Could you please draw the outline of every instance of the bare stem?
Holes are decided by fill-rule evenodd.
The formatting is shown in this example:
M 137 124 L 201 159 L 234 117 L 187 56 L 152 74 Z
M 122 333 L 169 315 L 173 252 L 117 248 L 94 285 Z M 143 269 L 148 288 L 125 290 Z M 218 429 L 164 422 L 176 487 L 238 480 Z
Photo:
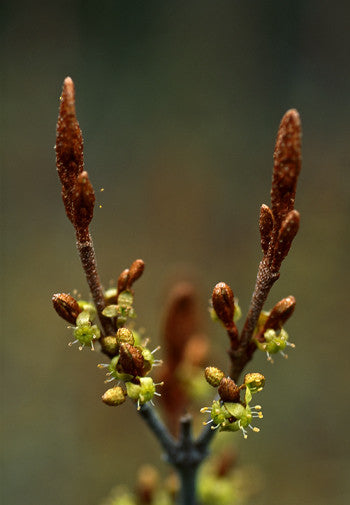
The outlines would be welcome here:
M 154 408 L 147 403 L 144 403 L 138 412 L 154 434 L 166 453 L 167 460 L 170 462 L 174 461 L 176 458 L 176 442 L 170 434 L 164 424 L 156 413 Z
M 115 333 L 115 330 L 110 320 L 102 315 L 102 312 L 106 305 L 102 287 L 97 269 L 97 263 L 92 238 L 89 232 L 88 227 L 82 232 L 76 233 L 77 239 L 76 245 L 79 255 L 93 299 L 96 306 L 99 318 L 104 331 L 106 335 L 111 335 Z
M 250 305 L 244 326 L 242 330 L 240 341 L 240 346 L 247 347 L 250 341 L 257 323 L 261 311 L 269 293 L 274 283 L 279 277 L 279 273 L 273 273 L 270 268 L 266 257 L 264 257 L 260 263 L 255 286 L 251 300 Z

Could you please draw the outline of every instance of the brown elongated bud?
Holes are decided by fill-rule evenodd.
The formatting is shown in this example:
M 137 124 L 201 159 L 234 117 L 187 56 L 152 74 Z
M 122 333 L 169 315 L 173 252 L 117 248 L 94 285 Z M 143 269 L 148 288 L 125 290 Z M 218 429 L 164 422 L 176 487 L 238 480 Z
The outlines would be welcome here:
M 118 364 L 121 366 L 123 372 L 133 376 L 143 376 L 144 363 L 144 359 L 140 350 L 137 348 L 127 343 L 120 344 L 120 356 Z
M 123 291 L 127 289 L 129 274 L 129 269 L 124 269 L 119 276 L 117 284 L 117 296 Z
M 77 302 L 71 295 L 63 293 L 53 294 L 52 300 L 54 308 L 58 314 L 58 315 L 71 324 L 75 325 L 76 319 L 82 310 Z
M 275 305 L 271 311 L 265 324 L 264 325 L 264 333 L 268 329 L 279 330 L 291 316 L 293 313 L 295 308 L 296 302 L 295 298 L 292 296 L 288 296 L 280 301 Z
M 58 174 L 62 183 L 65 188 L 71 188 L 78 175 L 83 169 L 83 142 L 82 133 L 76 117 L 75 106 L 75 93 L 73 81 L 69 76 L 64 81 L 61 98 L 59 114 L 56 133 L 56 163 Z
M 234 297 L 232 289 L 227 284 L 223 282 L 219 282 L 214 288 L 212 295 L 212 301 L 213 307 L 219 319 L 223 322 L 225 326 L 231 326 L 233 322 L 234 310 Z
M 221 381 L 225 376 L 224 372 L 223 372 L 219 369 L 215 367 L 206 367 L 205 372 L 205 376 L 206 380 L 210 385 L 214 387 L 218 387 L 219 386 Z
M 110 406 L 116 406 L 121 404 L 125 402 L 126 398 L 126 394 L 125 392 L 120 386 L 116 386 L 116 387 L 108 389 L 103 395 L 102 397 L 102 401 L 106 404 Z
M 209 345 L 208 340 L 205 334 L 201 333 L 197 333 L 190 337 L 186 343 L 183 352 L 182 361 L 196 367 L 201 367 L 206 362 L 208 354 L 209 349 Z
M 295 196 L 297 181 L 301 167 L 301 124 L 299 114 L 295 109 L 291 109 L 286 112 L 281 121 L 277 137 L 274 153 L 274 164 L 271 194 L 271 207 L 274 218 L 279 229 L 279 224 L 294 207 Z
M 95 196 L 93 187 L 89 179 L 87 171 L 83 171 L 78 176 L 72 192 L 74 223 L 77 228 L 86 229 L 89 225 L 93 217 L 94 206 L 95 202 Z
M 137 485 L 136 489 L 137 493 L 138 500 L 137 501 L 139 505 L 152 505 L 154 497 L 157 487 L 159 478 L 158 473 L 154 467 L 150 465 L 146 465 L 141 467 L 138 474 Z
M 272 234 L 273 224 L 273 217 L 272 212 L 267 205 L 263 204 L 261 207 L 260 211 L 259 228 L 261 240 L 261 245 L 263 253 L 266 254 L 268 250 Z
M 136 259 L 131 265 L 129 269 L 129 274 L 127 284 L 127 289 L 129 289 L 136 280 L 141 276 L 143 272 L 145 267 L 145 262 L 141 259 Z
M 119 347 L 116 336 L 106 336 L 101 338 L 100 337 L 99 343 L 100 341 L 101 347 L 103 352 L 110 357 L 113 357 L 117 355 Z
M 224 377 L 220 382 L 220 384 L 218 388 L 218 392 L 220 397 L 223 402 L 238 402 L 240 399 L 240 389 L 232 379 L 228 377 Z
M 227 449 L 222 453 L 219 456 L 216 461 L 215 474 L 220 478 L 227 476 L 231 471 L 233 469 L 237 462 L 237 454 L 231 450 Z
M 278 272 L 282 262 L 287 255 L 289 251 L 294 238 L 298 231 L 300 222 L 300 215 L 298 211 L 293 210 L 288 213 L 281 226 L 277 241 L 275 245 L 274 255 L 272 263 L 272 271 Z

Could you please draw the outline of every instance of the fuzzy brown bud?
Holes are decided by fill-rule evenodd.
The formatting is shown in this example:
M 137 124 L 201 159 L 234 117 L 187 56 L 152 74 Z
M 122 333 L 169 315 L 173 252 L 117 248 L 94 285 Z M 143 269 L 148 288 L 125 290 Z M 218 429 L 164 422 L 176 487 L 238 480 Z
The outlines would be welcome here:
M 133 334 L 129 329 L 123 327 L 118 329 L 116 336 L 117 341 L 119 345 L 125 343 L 129 344 L 133 346 L 135 342 Z
M 74 299 L 71 295 L 63 293 L 53 294 L 52 300 L 54 308 L 58 314 L 58 315 L 71 324 L 75 325 L 76 319 L 82 310 L 79 306 L 78 302 Z
M 274 154 L 274 165 L 271 194 L 271 202 L 272 212 L 279 229 L 279 224 L 284 218 L 294 207 L 295 194 L 297 182 L 301 167 L 301 124 L 299 114 L 294 108 L 285 113 L 281 121 L 278 132 Z
M 143 375 L 144 365 L 144 359 L 141 351 L 137 348 L 127 343 L 120 344 L 120 356 L 118 364 L 121 366 L 123 372 L 135 377 Z
M 291 316 L 293 313 L 295 308 L 296 302 L 295 298 L 292 295 L 283 299 L 276 304 L 271 311 L 269 315 L 267 320 L 264 325 L 264 332 L 268 329 L 279 330 Z
M 110 406 L 116 406 L 121 404 L 125 402 L 126 398 L 126 394 L 125 392 L 120 386 L 116 386 L 116 387 L 108 389 L 103 395 L 102 397 L 102 401 L 106 404 Z
M 225 283 L 220 281 L 214 288 L 212 295 L 212 301 L 213 307 L 219 319 L 223 322 L 225 326 L 231 326 L 233 322 L 234 312 L 234 297 L 232 289 Z
M 225 376 L 224 372 L 223 372 L 219 369 L 215 367 L 206 367 L 205 372 L 205 376 L 206 380 L 210 385 L 214 387 L 218 387 L 219 386 L 221 381 Z
M 83 169 L 83 144 L 82 133 L 76 117 L 75 106 L 75 93 L 73 81 L 69 76 L 64 81 L 61 98 L 56 137 L 56 163 L 58 174 L 63 186 L 67 188 L 71 188 L 73 183 L 79 174 Z
M 83 171 L 78 176 L 72 192 L 73 211 L 74 221 L 74 225 L 79 228 L 84 229 L 88 227 L 93 217 L 93 213 L 95 201 L 95 196 L 93 187 L 89 179 L 87 171 Z
M 145 264 L 142 259 L 136 259 L 131 265 L 129 269 L 129 274 L 127 284 L 127 288 L 125 289 L 130 289 L 130 288 L 135 281 L 141 276 L 144 270 Z
M 228 377 L 224 377 L 220 382 L 220 384 L 218 388 L 218 392 L 220 397 L 222 401 L 227 402 L 239 402 L 240 398 L 240 390 L 239 388 L 232 379 Z
M 124 269 L 119 276 L 117 284 L 117 289 L 118 295 L 123 291 L 127 289 L 129 276 L 129 269 Z
M 261 240 L 261 245 L 263 253 L 266 254 L 268 250 L 271 238 L 271 235 L 273 227 L 273 217 L 272 213 L 270 209 L 267 205 L 263 204 L 261 207 L 260 211 L 259 228 Z
M 274 256 L 272 263 L 272 271 L 278 272 L 282 262 L 287 255 L 289 251 L 294 238 L 298 231 L 300 222 L 300 216 L 297 210 L 291 210 L 288 214 L 282 223 L 278 237 L 275 247 Z

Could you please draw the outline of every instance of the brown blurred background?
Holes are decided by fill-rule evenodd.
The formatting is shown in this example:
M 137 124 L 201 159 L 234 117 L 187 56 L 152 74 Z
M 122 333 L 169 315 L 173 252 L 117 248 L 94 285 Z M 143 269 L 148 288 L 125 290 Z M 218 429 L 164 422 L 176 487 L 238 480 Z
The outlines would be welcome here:
M 239 297 L 243 312 L 247 309 L 260 255 L 257 224 L 260 203 L 268 203 L 274 140 L 280 118 L 289 107 L 297 107 L 303 120 L 303 167 L 295 205 L 302 215 L 302 226 L 267 306 L 292 293 L 297 299 L 297 311 L 286 327 L 297 347 L 287 362 L 277 358 L 273 367 L 259 354 L 252 368 L 267 374 L 267 385 L 261 399 L 265 411 L 260 434 L 245 441 L 237 435 L 226 438 L 238 447 L 242 464 L 253 464 L 264 474 L 264 491 L 254 498 L 254 505 L 294 504 L 341 505 L 349 502 L 349 332 L 349 228 L 350 164 L 349 131 L 350 99 L 349 32 L 350 6 L 348 2 L 308 1 L 150 1 L 140 2 L 98 1 L 27 2 L 15 0 L 0 2 L 2 73 L 2 314 L 2 491 L 4 504 L 97 505 L 118 482 L 132 484 L 137 466 L 152 461 L 165 470 L 158 446 L 129 404 L 114 410 L 102 404 L 103 374 L 95 365 L 104 359 L 97 354 L 67 348 L 70 333 L 51 308 L 52 293 L 77 288 L 87 297 L 86 284 L 76 255 L 73 230 L 64 214 L 55 167 L 55 126 L 63 77 L 70 75 L 76 83 L 78 115 L 85 139 L 85 165 L 96 188 L 98 203 L 92 228 L 102 280 L 106 285 L 139 256 L 146 261 L 146 272 L 136 287 L 138 320 L 157 344 L 160 334 L 163 302 L 171 280 L 185 274 L 197 280 L 206 325 L 219 363 L 224 363 L 225 335 L 206 315 L 207 300 L 216 281 L 227 281 Z

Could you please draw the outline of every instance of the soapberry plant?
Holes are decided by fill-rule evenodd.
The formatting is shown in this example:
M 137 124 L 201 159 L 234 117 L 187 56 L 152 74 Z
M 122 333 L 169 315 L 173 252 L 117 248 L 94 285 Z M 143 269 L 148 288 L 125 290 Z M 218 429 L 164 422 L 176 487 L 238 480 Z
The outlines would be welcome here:
M 208 362 L 208 338 L 199 331 L 197 306 L 192 286 L 183 282 L 176 286 L 171 295 L 165 319 L 163 335 L 164 344 L 163 361 L 154 356 L 161 347 L 150 348 L 150 338 L 145 338 L 135 329 L 134 284 L 142 275 L 145 265 L 142 259 L 138 259 L 120 273 L 115 286 L 104 290 L 99 277 L 94 249 L 89 227 L 94 212 L 95 194 L 83 161 L 83 136 L 76 116 L 74 83 L 68 76 L 64 81 L 57 126 L 56 147 L 56 165 L 62 188 L 62 198 L 67 216 L 74 227 L 78 252 L 91 294 L 91 300 L 84 301 L 67 293 L 56 293 L 52 298 L 54 309 L 68 323 L 72 338 L 68 345 L 78 344 L 79 350 L 90 348 L 93 352 L 97 345 L 108 361 L 97 365 L 107 373 L 105 381 L 109 386 L 102 396 L 102 401 L 109 406 L 119 406 L 129 398 L 136 405 L 136 410 L 154 433 L 177 477 L 173 475 L 161 489 L 157 488 L 154 470 L 148 469 L 142 472 L 135 494 L 114 495 L 108 502 L 112 505 L 133 504 L 234 505 L 237 497 L 228 478 L 233 463 L 226 453 L 218 463 L 198 476 L 198 471 L 209 454 L 209 446 L 215 434 L 222 431 L 241 432 L 246 440 L 249 430 L 258 433 L 261 429 L 253 424 L 263 418 L 261 405 L 252 405 L 254 396 L 262 390 L 265 384 L 265 376 L 254 370 L 245 374 L 242 382 L 239 378 L 257 350 L 265 353 L 270 362 L 277 353 L 287 358 L 285 351 L 287 346 L 293 347 L 284 326 L 294 311 L 296 302 L 292 295 L 282 299 L 268 312 L 263 310 L 268 294 L 280 275 L 281 264 L 286 257 L 299 227 L 299 214 L 294 208 L 296 187 L 301 165 L 301 126 L 298 112 L 291 108 L 283 117 L 279 128 L 275 147 L 270 206 L 261 205 L 259 221 L 260 240 L 263 257 L 259 265 L 256 283 L 243 327 L 240 332 L 237 326 L 241 310 L 230 286 L 220 281 L 213 289 L 209 311 L 212 319 L 223 326 L 229 340 L 229 369 L 226 373 Z M 195 410 L 209 416 L 197 437 L 192 436 L 193 406 L 204 398 L 207 383 L 217 391 L 211 405 Z M 167 423 L 163 423 L 156 411 L 154 400 L 157 395 Z

